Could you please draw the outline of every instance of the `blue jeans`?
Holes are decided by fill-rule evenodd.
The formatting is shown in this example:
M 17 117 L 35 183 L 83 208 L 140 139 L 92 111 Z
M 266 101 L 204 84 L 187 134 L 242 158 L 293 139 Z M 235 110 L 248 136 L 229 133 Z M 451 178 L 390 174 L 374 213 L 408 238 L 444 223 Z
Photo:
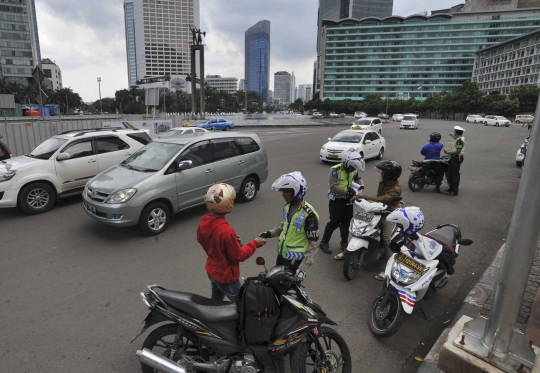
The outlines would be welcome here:
M 215 300 L 223 301 L 225 296 L 232 302 L 236 302 L 238 300 L 239 294 L 241 288 L 241 284 L 239 280 L 231 284 L 224 284 L 219 282 L 208 276 L 211 282 L 212 295 L 210 299 Z

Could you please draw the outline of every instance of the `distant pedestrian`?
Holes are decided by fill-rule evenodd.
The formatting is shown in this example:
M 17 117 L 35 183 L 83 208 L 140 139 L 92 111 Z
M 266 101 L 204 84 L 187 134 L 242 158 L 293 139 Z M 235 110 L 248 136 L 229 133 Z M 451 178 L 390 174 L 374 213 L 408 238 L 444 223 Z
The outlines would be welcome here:
M 449 170 L 447 172 L 447 181 L 450 188 L 446 191 L 446 195 L 451 196 L 457 196 L 459 191 L 460 179 L 460 168 L 464 158 L 465 144 L 465 138 L 463 134 L 466 130 L 459 126 L 454 126 L 454 134 L 449 135 L 454 138 L 454 142 L 451 148 L 448 147 L 444 149 L 445 154 L 451 155 Z

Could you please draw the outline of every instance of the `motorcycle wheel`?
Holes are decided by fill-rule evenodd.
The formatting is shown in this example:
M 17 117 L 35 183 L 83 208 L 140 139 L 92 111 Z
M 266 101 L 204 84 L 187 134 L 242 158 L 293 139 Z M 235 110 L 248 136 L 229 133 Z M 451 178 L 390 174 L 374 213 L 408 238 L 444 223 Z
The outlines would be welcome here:
M 345 258 L 343 267 L 343 271 L 344 277 L 348 280 L 353 280 L 358 273 L 362 264 L 363 259 L 365 251 L 365 249 L 363 248 L 353 252 L 347 252 Z
M 409 179 L 408 184 L 409 188 L 414 192 L 418 192 L 422 190 L 424 187 L 425 183 L 418 178 L 413 176 L 413 177 Z
M 304 343 L 299 344 L 292 352 L 290 357 L 291 371 L 297 373 L 325 372 L 340 373 L 352 373 L 352 364 L 350 352 L 346 342 L 342 336 L 334 329 L 326 327 L 320 327 L 318 337 L 310 334 Z M 314 338 L 318 339 L 322 347 L 325 351 L 326 359 L 322 357 L 314 342 Z
M 166 324 L 157 328 L 151 333 L 148 336 L 143 343 L 142 349 L 146 348 L 155 353 L 170 359 L 171 348 L 178 331 L 178 324 Z M 187 330 L 183 329 L 180 338 L 180 343 L 178 351 L 174 356 L 174 361 L 179 361 L 183 355 L 188 356 L 192 359 L 198 361 L 208 361 L 209 357 L 208 352 L 202 348 L 197 337 Z M 160 371 L 141 363 L 141 368 L 143 373 L 155 373 Z
M 376 298 L 371 309 L 371 312 L 369 324 L 371 330 L 377 337 L 386 338 L 395 334 L 400 328 L 403 322 L 403 312 L 400 299 L 394 288 L 390 288 L 390 289 L 382 291 Z M 387 290 L 391 292 L 387 300 L 386 305 L 381 305 L 381 302 L 386 294 Z

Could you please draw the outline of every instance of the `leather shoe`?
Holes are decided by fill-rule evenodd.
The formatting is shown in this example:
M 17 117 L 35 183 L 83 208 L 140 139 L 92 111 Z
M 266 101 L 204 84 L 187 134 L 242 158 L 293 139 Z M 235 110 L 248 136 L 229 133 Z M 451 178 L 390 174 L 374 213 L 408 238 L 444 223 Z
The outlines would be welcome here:
M 449 193 L 445 193 L 445 195 L 450 196 L 457 196 L 458 194 L 459 193 L 451 192 L 447 192 Z
M 448 189 L 444 191 L 448 193 L 453 191 L 451 190 L 453 189 Z
M 320 242 L 319 247 L 323 252 L 329 255 L 333 254 L 332 253 L 332 250 L 330 248 L 328 243 L 324 242 Z

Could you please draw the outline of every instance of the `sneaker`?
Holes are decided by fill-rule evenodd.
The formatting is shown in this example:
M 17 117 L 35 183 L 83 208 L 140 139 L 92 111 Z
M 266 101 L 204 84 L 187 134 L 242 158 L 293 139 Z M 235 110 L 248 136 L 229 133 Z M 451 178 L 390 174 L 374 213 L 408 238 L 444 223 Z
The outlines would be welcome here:
M 326 242 L 320 242 L 319 247 L 323 252 L 329 255 L 333 254 L 332 253 L 332 250 L 330 248 L 328 243 Z
M 346 250 L 348 246 L 348 242 L 344 241 L 340 241 L 342 242 L 340 243 L 342 251 L 346 251 Z

